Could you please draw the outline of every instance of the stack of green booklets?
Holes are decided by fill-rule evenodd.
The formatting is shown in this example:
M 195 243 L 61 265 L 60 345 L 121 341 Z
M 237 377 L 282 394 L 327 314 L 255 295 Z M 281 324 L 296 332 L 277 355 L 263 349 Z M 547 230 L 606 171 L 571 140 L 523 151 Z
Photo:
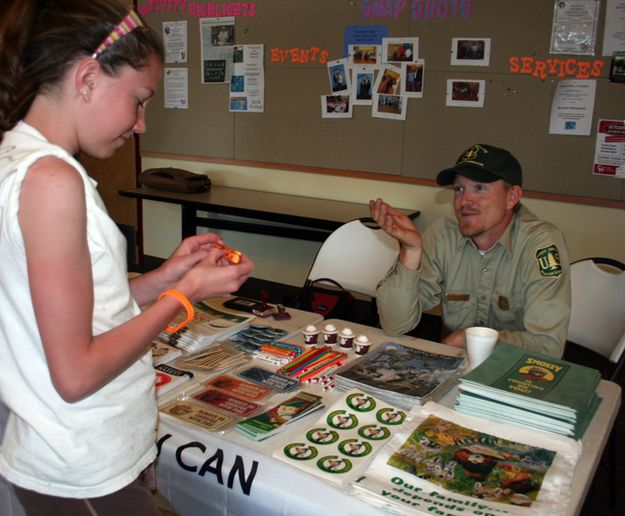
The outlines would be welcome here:
M 560 434 L 578 439 L 582 437 L 601 400 L 595 392 L 601 377 L 599 371 L 580 365 L 528 352 L 520 348 L 503 343 L 496 346 L 491 356 L 484 362 L 461 378 L 455 409 L 466 414 Z

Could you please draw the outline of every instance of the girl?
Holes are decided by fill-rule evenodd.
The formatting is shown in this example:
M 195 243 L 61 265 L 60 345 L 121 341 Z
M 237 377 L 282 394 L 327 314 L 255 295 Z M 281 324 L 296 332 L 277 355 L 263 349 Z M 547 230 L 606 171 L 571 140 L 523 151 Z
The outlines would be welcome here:
M 138 477 L 155 459 L 156 407 L 150 349 L 151 340 L 182 310 L 192 311 L 191 302 L 236 291 L 253 270 L 253 264 L 244 254 L 237 265 L 229 264 L 219 236 L 206 234 L 185 239 L 163 266 L 128 283 L 123 236 L 108 216 L 92 181 L 74 156 L 81 151 L 102 159 L 109 156 L 130 137 L 145 130 L 145 106 L 154 94 L 162 72 L 163 49 L 157 34 L 120 0 L 5 0 L 0 20 L 0 312 L 0 395 L 11 411 L 0 451 L 0 472 L 14 487 L 28 514 L 158 514 L 150 494 Z M 149 303 L 150 307 L 141 312 L 137 306 Z

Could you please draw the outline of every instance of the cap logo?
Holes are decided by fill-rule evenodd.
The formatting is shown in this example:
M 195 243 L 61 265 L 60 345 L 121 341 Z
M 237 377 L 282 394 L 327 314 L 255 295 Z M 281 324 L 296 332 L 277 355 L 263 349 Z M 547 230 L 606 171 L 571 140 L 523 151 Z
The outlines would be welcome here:
M 479 145 L 476 144 L 467 150 L 460 160 L 461 162 L 475 164 L 480 166 L 484 166 L 484 164 L 475 160 L 479 156 L 480 152 L 486 153 L 487 155 L 488 151 Z

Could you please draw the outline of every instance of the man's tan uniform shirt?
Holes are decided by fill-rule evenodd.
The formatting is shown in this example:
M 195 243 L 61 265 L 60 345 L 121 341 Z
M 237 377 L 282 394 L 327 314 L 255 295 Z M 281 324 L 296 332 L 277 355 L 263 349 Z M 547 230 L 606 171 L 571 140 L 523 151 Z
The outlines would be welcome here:
M 382 328 L 388 335 L 398 335 L 411 331 L 419 322 L 422 312 L 441 304 L 444 324 L 451 331 L 476 326 L 487 326 L 500 331 L 499 342 L 506 342 L 534 352 L 557 357 L 562 357 L 567 333 L 571 299 L 568 255 L 562 234 L 553 225 L 539 220 L 525 207 L 521 206 L 497 243 L 485 253 L 480 253 L 471 239 L 460 235 L 456 218 L 448 217 L 435 221 L 423 234 L 424 251 L 421 266 L 417 271 L 410 271 L 398 263 L 389 272 L 377 290 L 377 300 Z

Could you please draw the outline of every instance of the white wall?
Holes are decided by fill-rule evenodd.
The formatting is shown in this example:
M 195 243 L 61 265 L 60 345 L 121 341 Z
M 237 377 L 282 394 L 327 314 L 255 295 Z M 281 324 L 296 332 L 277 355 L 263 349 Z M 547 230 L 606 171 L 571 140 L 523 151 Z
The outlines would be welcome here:
M 289 171 L 232 166 L 189 161 L 179 161 L 151 158 L 142 158 L 143 169 L 172 166 L 208 175 L 214 184 L 225 186 L 362 203 L 379 196 L 398 208 L 417 209 L 422 211 L 416 225 L 422 230 L 439 216 L 451 213 L 451 191 L 441 188 Z M 523 203 L 539 217 L 557 225 L 564 233 L 572 260 L 592 256 L 606 256 L 625 262 L 625 210 L 525 198 Z M 219 231 L 226 243 L 247 253 L 256 263 L 255 277 L 293 285 L 303 285 L 320 243 L 225 231 Z M 178 206 L 159 202 L 143 201 L 144 252 L 148 255 L 166 258 L 180 240 L 180 210 Z

